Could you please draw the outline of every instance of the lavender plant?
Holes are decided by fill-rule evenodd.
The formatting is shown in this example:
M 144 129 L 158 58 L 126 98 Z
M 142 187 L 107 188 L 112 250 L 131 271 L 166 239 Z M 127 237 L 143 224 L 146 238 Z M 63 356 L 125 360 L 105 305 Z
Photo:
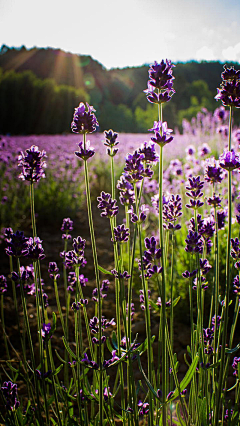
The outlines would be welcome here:
M 103 132 L 107 158 L 110 162 L 111 194 L 103 189 L 97 198 L 97 211 L 93 208 L 90 176 L 97 149 L 92 138 L 98 126 L 94 108 L 81 102 L 75 110 L 71 127 L 73 132 L 82 138 L 75 153 L 84 176 L 90 238 L 90 243 L 82 236 L 71 237 L 76 225 L 69 217 L 64 218 L 61 226 L 63 246 L 60 256 L 62 260 L 62 274 L 56 261 L 50 261 L 47 270 L 54 289 L 56 304 L 48 295 L 42 276 L 45 259 L 44 242 L 38 237 L 35 207 L 35 199 L 39 183 L 45 176 L 46 152 L 33 145 L 19 156 L 20 177 L 29 187 L 29 204 L 31 213 L 32 235 L 27 237 L 22 231 L 7 228 L 4 233 L 5 251 L 9 259 L 10 275 L 0 275 L 1 321 L 5 354 L 0 379 L 1 417 L 4 424 L 14 426 L 35 425 L 124 425 L 201 426 L 238 425 L 240 420 L 239 404 L 240 392 L 240 343 L 235 341 L 239 311 L 240 286 L 239 281 L 240 259 L 239 225 L 240 220 L 238 200 L 240 159 L 238 152 L 239 139 L 237 131 L 233 131 L 233 110 L 240 107 L 240 71 L 224 66 L 223 81 L 216 97 L 224 105 L 217 109 L 211 118 L 206 110 L 199 114 L 195 123 L 184 123 L 185 135 L 201 129 L 202 135 L 209 135 L 211 121 L 215 132 L 221 126 L 220 136 L 224 142 L 227 133 L 228 144 L 217 159 L 211 155 L 211 140 L 203 140 L 198 147 L 191 143 L 186 148 L 186 157 L 172 159 L 167 167 L 163 154 L 176 144 L 173 132 L 163 120 L 163 104 L 170 101 L 175 92 L 173 85 L 173 64 L 168 60 L 150 66 L 147 94 L 147 100 L 158 105 L 158 114 L 150 130 L 153 134 L 150 139 L 126 154 L 122 172 L 118 180 L 116 171 L 120 164 L 121 137 L 111 129 Z M 176 310 L 183 312 L 180 283 L 188 290 L 183 292 L 189 311 L 189 338 L 184 357 L 186 374 L 181 374 L 180 354 L 176 352 L 175 326 Z M 12 343 L 4 307 L 6 296 L 13 299 L 20 342 L 20 352 Z M 113 253 L 111 266 L 103 264 L 99 252 L 98 228 L 95 223 L 109 224 L 109 239 L 106 243 Z M 88 262 L 87 249 L 92 251 L 94 281 L 82 273 Z M 142 335 L 138 335 L 137 328 L 142 317 L 143 321 Z M 223 130 L 228 118 L 229 124 L 227 132 Z

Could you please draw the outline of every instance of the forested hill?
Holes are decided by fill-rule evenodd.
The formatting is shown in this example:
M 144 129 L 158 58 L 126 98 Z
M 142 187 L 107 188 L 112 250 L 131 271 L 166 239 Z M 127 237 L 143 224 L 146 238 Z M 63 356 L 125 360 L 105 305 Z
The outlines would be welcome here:
M 95 107 L 101 130 L 112 128 L 116 131 L 135 132 L 146 132 L 156 117 L 156 106 L 149 104 L 143 91 L 147 86 L 149 65 L 119 69 L 106 70 L 104 66 L 90 56 L 67 53 L 59 49 L 45 48 L 33 48 L 29 50 L 24 47 L 18 48 L 10 48 L 4 45 L 0 49 L 0 133 L 58 133 L 69 131 L 74 107 L 81 101 L 87 101 Z M 193 62 L 177 63 L 174 72 L 175 79 L 174 86 L 176 92 L 171 101 L 164 106 L 164 117 L 170 127 L 181 126 L 182 117 L 190 119 L 203 107 L 213 111 L 219 104 L 214 99 L 216 88 L 220 86 L 223 64 L 219 62 Z M 232 63 L 235 67 L 239 69 L 240 65 Z

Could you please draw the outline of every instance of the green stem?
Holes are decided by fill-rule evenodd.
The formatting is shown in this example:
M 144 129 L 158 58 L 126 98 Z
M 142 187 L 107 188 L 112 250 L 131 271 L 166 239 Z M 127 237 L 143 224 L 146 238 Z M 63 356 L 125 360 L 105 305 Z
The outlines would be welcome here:
M 96 245 L 92 215 L 91 200 L 89 181 L 89 176 L 88 171 L 87 160 L 84 160 L 84 168 L 86 191 L 87 201 L 88 215 L 90 232 L 92 248 L 94 265 L 96 281 L 98 291 L 98 295 L 100 295 L 100 280 L 98 266 L 97 252 Z M 103 426 L 103 383 L 102 357 L 102 340 L 101 342 L 102 336 L 102 302 L 99 296 L 98 310 L 99 328 L 99 351 L 98 355 L 99 375 L 99 425 Z M 86 144 L 86 133 L 83 134 L 84 140 L 84 147 Z

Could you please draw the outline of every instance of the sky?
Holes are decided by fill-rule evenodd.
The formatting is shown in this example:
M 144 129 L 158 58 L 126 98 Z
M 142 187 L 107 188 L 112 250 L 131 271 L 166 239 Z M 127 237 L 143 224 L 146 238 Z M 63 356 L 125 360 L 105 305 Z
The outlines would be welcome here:
M 68 52 L 90 55 L 108 69 L 118 67 L 137 66 L 151 63 L 165 59 L 170 59 L 174 62 L 194 60 L 215 60 L 240 62 L 240 0 L 171 0 L 167 1 L 159 0 L 101 0 L 0 0 L 0 45 L 5 44 L 10 47 L 19 47 L 23 45 L 28 48 L 36 47 L 48 47 L 59 48 Z

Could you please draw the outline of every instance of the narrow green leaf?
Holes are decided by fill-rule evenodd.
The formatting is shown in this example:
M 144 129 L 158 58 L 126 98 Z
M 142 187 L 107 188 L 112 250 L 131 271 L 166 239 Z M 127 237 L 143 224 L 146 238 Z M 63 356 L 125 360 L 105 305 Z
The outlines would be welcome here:
M 180 391 L 181 393 L 187 386 L 190 382 L 193 376 L 196 371 L 196 368 L 199 360 L 199 356 L 197 355 L 196 355 L 191 365 L 182 381 L 179 383 Z M 176 388 L 172 396 L 167 402 L 169 402 L 175 399 L 179 396 L 179 389 L 177 388 Z
M 112 335 L 112 342 L 114 349 L 118 350 L 118 346 L 116 334 L 113 330 Z
M 140 359 L 139 353 L 137 353 L 137 356 L 139 368 L 140 370 L 143 375 L 145 381 L 148 388 L 154 396 L 160 403 L 161 401 L 159 397 L 151 384 L 148 379 L 142 367 Z
M 113 349 L 114 350 L 112 345 L 111 345 L 109 337 L 107 337 L 106 342 L 108 349 L 112 354 Z
M 240 349 L 240 342 L 236 347 L 232 349 L 226 348 L 225 351 L 226 354 L 231 354 L 236 352 L 236 351 Z
M 52 373 L 54 377 L 56 375 L 62 370 L 63 367 L 63 364 L 62 364 Z
M 99 272 L 100 270 L 102 273 L 111 275 L 113 274 L 109 271 L 98 265 Z
M 174 299 L 173 303 L 173 307 L 175 307 L 178 303 L 181 298 L 181 296 L 177 297 L 176 299 Z
M 52 395 L 52 397 L 47 400 L 47 403 L 49 407 L 53 402 L 54 400 L 54 395 Z
M 186 426 L 186 424 L 184 420 L 182 418 L 180 410 L 180 406 L 179 401 L 176 405 L 176 411 L 177 417 L 181 425 L 182 426 Z
M 64 345 L 69 354 L 76 360 L 77 360 L 77 357 L 74 353 L 69 346 L 69 345 L 64 336 L 63 335 L 63 339 L 62 337 Z

